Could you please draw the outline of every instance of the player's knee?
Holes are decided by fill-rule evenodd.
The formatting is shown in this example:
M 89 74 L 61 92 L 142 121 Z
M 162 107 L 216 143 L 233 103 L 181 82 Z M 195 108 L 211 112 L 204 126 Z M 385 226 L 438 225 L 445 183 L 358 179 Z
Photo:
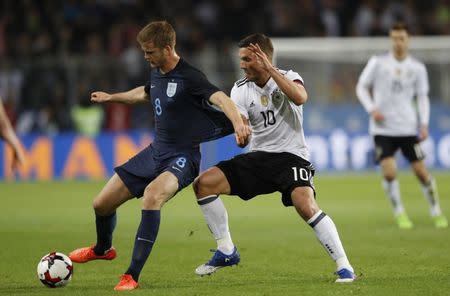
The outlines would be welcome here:
M 109 214 L 110 214 L 110 210 L 109 206 L 101 199 L 97 198 L 93 201 L 93 208 L 96 214 L 101 216 L 105 216 Z
M 198 199 L 199 197 L 198 193 L 199 191 L 199 177 L 196 177 L 193 183 L 193 189 L 195 194 Z
M 161 209 L 162 206 L 168 198 L 165 197 L 167 196 L 164 192 L 160 191 L 157 191 L 150 187 L 147 187 L 144 192 L 143 199 L 143 208 L 146 210 L 156 210 Z
M 396 179 L 396 171 L 393 169 L 384 169 L 383 172 L 383 176 L 386 181 L 390 182 Z
M 385 173 L 384 175 L 384 179 L 389 182 L 393 181 L 394 179 L 395 181 L 396 175 L 395 173 L 388 172 L 390 173 Z
M 206 174 L 201 174 L 201 175 L 197 177 L 194 181 L 193 186 L 194 191 L 197 198 L 201 198 L 208 195 L 215 194 L 214 189 L 215 187 L 212 181 L 212 178 Z
M 309 220 L 315 214 L 320 210 L 314 198 L 314 194 L 311 188 L 307 187 L 297 187 L 291 194 L 292 201 L 294 206 L 296 210 L 305 221 Z

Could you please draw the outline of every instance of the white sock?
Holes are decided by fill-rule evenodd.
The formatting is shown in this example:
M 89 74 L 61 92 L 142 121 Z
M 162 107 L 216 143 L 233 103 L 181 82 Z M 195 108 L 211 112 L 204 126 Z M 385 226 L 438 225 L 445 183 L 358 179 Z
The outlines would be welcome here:
M 431 216 L 436 216 L 441 215 L 441 212 L 437 187 L 435 180 L 432 176 L 431 177 L 430 175 L 428 184 L 421 184 L 422 190 L 425 198 L 428 202 L 429 203 L 430 211 Z
M 399 183 L 397 179 L 391 180 L 393 181 L 388 181 L 384 179 L 382 184 L 386 194 L 392 204 L 395 216 L 397 216 L 400 214 L 404 213 L 404 208 L 401 199 L 400 191 L 400 187 Z
M 343 247 L 340 239 L 335 225 L 331 218 L 324 213 L 320 209 L 314 216 L 310 218 L 307 222 L 314 230 L 317 238 L 332 259 L 336 262 L 337 270 L 344 268 L 354 271 L 348 260 Z
M 197 201 L 202 211 L 209 228 L 217 242 L 217 248 L 222 252 L 227 255 L 233 254 L 234 249 L 234 245 L 232 241 L 229 229 L 228 222 L 228 218 L 227 211 L 223 203 L 220 198 L 216 195 L 211 195 L 198 200 Z

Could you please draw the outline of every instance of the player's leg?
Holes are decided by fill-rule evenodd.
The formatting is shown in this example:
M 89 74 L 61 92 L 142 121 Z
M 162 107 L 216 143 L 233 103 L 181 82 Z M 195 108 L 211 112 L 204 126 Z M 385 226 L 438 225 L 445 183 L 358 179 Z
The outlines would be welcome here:
M 131 290 L 137 288 L 139 276 L 146 261 L 150 254 L 157 237 L 161 218 L 160 211 L 163 205 L 179 191 L 191 183 L 198 174 L 200 159 L 200 151 L 195 151 L 182 155 L 178 154 L 173 157 L 165 159 L 157 164 L 157 171 L 164 171 L 151 181 L 145 188 L 143 194 L 141 220 L 136 234 L 131 263 L 119 283 L 114 289 L 117 290 Z
M 239 263 L 240 257 L 236 247 L 233 243 L 229 229 L 228 220 L 228 213 L 222 201 L 219 197 L 220 194 L 230 194 L 230 185 L 225 175 L 222 170 L 215 166 L 209 169 L 196 178 L 193 185 L 194 191 L 196 195 L 197 202 L 203 214 L 208 226 L 216 241 L 217 245 L 217 250 L 210 261 L 199 266 L 194 272 L 200 276 L 210 274 L 222 267 L 235 265 Z
M 420 181 L 423 194 L 430 207 L 430 214 L 432 217 L 437 228 L 444 228 L 448 227 L 448 222 L 446 218 L 441 211 L 439 200 L 437 185 L 435 180 L 428 171 L 425 165 L 423 160 L 417 160 L 410 163 L 415 174 Z
M 394 156 L 395 152 L 398 150 L 400 141 L 398 137 L 379 136 L 378 135 L 374 137 L 375 147 L 375 157 L 376 163 L 380 164 L 383 176 L 382 186 L 388 199 L 393 207 L 394 215 L 399 228 L 406 229 L 412 228 L 413 225 L 406 213 L 402 203 L 399 183 L 397 179 L 397 167 Z
M 230 194 L 230 186 L 227 179 L 224 174 L 219 168 L 214 166 L 210 168 L 195 179 L 193 187 L 197 198 L 197 202 L 204 216 L 209 228 L 213 235 L 217 243 L 218 250 L 228 255 L 233 253 L 235 247 L 232 241 L 228 224 L 228 216 L 227 211 L 222 201 L 219 196 L 221 194 Z
M 387 197 L 391 203 L 398 226 L 402 229 L 409 229 L 413 227 L 413 224 L 407 215 L 405 210 L 401 199 L 400 186 L 399 182 L 396 176 L 397 174 L 397 166 L 394 157 L 391 156 L 383 158 L 380 162 L 380 164 L 383 176 L 383 180 L 382 185 Z
M 145 188 L 142 204 L 141 219 L 135 239 L 131 263 L 119 283 L 114 289 L 117 290 L 132 290 L 138 287 L 137 283 L 142 269 L 149 255 L 156 240 L 157 235 L 159 231 L 160 219 L 160 211 L 163 204 L 171 198 L 178 191 L 178 179 L 173 173 L 166 171 L 161 174 Z
M 440 207 L 436 182 L 427 169 L 424 162 L 425 155 L 421 148 L 419 139 L 415 136 L 411 137 L 406 137 L 402 138 L 400 149 L 407 160 L 411 163 L 411 167 L 420 182 L 425 199 L 428 201 L 431 215 L 437 228 L 444 228 L 448 227 L 448 222 L 445 216 L 443 216 Z
M 352 282 L 355 278 L 354 271 L 348 260 L 335 225 L 333 221 L 330 217 L 320 210 L 314 197 L 313 188 L 306 186 L 301 187 L 296 187 L 291 194 L 292 202 L 297 212 L 314 230 L 317 238 L 332 259 L 336 262 L 338 278 L 335 282 Z
M 404 208 L 401 199 L 399 183 L 397 179 L 397 166 L 394 157 L 386 157 L 380 161 L 380 165 L 383 178 L 383 188 L 393 208 L 395 216 L 404 213 Z
M 117 174 L 114 174 L 95 199 L 93 205 L 96 217 L 97 242 L 94 248 L 94 252 L 99 255 L 104 253 L 111 248 L 113 232 L 115 228 L 117 219 L 116 214 L 116 210 L 121 204 L 134 197 Z
M 69 255 L 72 261 L 79 263 L 82 263 L 97 259 L 103 259 L 110 260 L 116 258 L 116 252 L 112 245 L 112 238 L 116 223 L 116 209 L 122 204 L 133 197 L 133 196 L 118 175 L 114 174 L 93 201 L 93 206 L 96 218 L 96 225 L 97 241 L 95 245 L 90 247 L 86 247 L 74 250 Z

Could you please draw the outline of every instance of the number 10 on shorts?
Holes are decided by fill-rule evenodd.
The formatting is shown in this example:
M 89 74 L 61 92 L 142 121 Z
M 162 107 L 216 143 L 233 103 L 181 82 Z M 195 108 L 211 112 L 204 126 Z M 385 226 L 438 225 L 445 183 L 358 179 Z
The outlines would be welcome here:
M 297 181 L 300 179 L 301 180 L 305 181 L 309 181 L 311 177 L 312 177 L 310 172 L 304 168 L 302 168 L 292 167 L 293 172 L 294 176 L 294 180 Z

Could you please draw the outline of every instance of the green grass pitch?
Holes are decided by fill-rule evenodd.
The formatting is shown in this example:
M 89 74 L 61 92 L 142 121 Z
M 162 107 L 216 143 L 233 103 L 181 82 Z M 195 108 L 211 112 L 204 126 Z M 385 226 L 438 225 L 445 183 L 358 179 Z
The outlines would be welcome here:
M 379 176 L 374 173 L 362 174 L 320 175 L 315 178 L 319 206 L 334 219 L 349 257 L 359 277 L 358 281 L 350 284 L 334 284 L 335 265 L 316 240 L 313 231 L 298 217 L 293 208 L 284 208 L 277 194 L 259 197 L 246 203 L 235 197 L 222 197 L 228 209 L 233 239 L 241 253 L 241 264 L 237 267 L 222 269 L 212 276 L 200 278 L 193 273 L 196 266 L 206 261 L 212 255 L 209 251 L 215 244 L 204 222 L 200 211 L 195 202 L 190 188 L 183 191 L 163 208 L 161 226 L 157 242 L 140 278 L 141 289 L 133 291 L 131 295 L 314 295 L 450 295 L 450 229 L 438 230 L 434 228 L 418 183 L 412 175 L 403 172 L 399 177 L 405 206 L 416 227 L 411 230 L 399 230 L 394 223 L 390 207 L 382 191 Z M 119 295 L 112 289 L 130 261 L 133 240 L 140 217 L 140 200 L 130 201 L 118 210 L 118 222 L 113 243 L 119 252 L 115 261 L 101 261 L 74 265 L 74 277 L 67 287 L 59 289 L 48 289 L 37 280 L 36 267 L 41 256 L 53 250 L 68 254 L 74 248 L 89 245 L 95 241 L 94 217 L 91 208 L 92 199 L 103 186 L 102 182 L 41 182 L 0 183 L 0 295 Z M 450 217 L 450 173 L 436 172 L 443 212 Z

